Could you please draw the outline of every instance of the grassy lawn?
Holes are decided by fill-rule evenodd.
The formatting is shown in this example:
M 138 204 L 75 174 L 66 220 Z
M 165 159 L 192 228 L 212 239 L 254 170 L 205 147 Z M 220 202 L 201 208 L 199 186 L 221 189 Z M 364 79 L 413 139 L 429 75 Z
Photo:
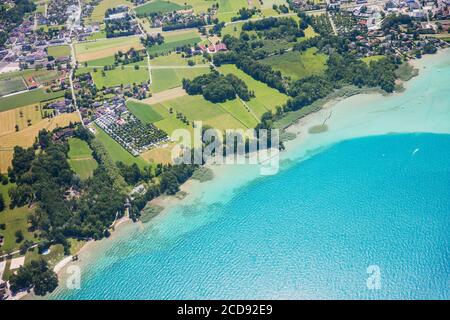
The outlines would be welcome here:
M 149 80 L 149 75 L 148 71 L 146 67 L 141 67 L 137 70 L 130 66 L 126 66 L 123 70 L 119 67 L 113 70 L 105 71 L 105 76 L 102 75 L 102 70 L 97 70 L 97 72 L 91 72 L 95 84 L 98 88 L 109 87 L 131 84 L 136 83 L 140 83 Z
M 92 151 L 89 146 L 86 142 L 80 139 L 76 138 L 70 138 L 69 143 L 70 149 L 68 154 L 69 158 L 69 163 L 71 167 L 82 179 L 86 179 L 92 176 L 94 170 L 97 168 L 98 164 L 92 156 Z
M 156 1 L 148 2 L 135 8 L 135 11 L 137 15 L 148 15 L 154 13 L 163 13 L 181 10 L 182 9 L 188 8 L 190 6 L 186 6 L 171 2 L 162 0 L 154 0 Z M 188 2 L 187 0 L 186 3 Z
M 181 86 L 183 78 L 192 79 L 203 74 L 210 72 L 209 66 L 202 68 L 184 68 L 176 69 L 172 68 L 168 69 L 151 69 L 153 82 L 151 88 L 152 92 L 155 93 L 161 92 L 169 89 Z
M 28 222 L 28 215 L 33 212 L 26 205 L 25 207 L 3 210 L 5 211 L 0 212 L 0 224 L 5 224 L 5 230 L 0 229 L 0 234 L 4 236 L 4 245 L 0 247 L 0 254 L 4 254 L 10 252 L 12 252 L 19 249 L 22 242 L 18 243 L 15 236 L 16 231 L 21 230 L 23 234 L 25 240 L 30 240 L 36 243 L 36 240 L 33 233 L 28 230 L 29 227 Z M 4 185 L 0 184 L 0 192 L 3 196 L 8 209 L 10 201 L 8 191 L 14 185 L 12 184 Z
M 301 53 L 296 51 L 287 52 L 281 55 L 277 55 L 269 57 L 260 62 L 270 65 L 275 70 L 282 72 L 283 76 L 287 76 L 294 80 L 301 79 L 313 75 L 320 75 L 325 71 L 326 67 L 327 56 L 321 53 L 317 53 L 317 48 L 310 48 Z
M 242 30 L 242 26 L 245 22 L 244 21 L 233 24 L 230 24 L 224 27 L 221 32 L 222 36 L 228 34 L 235 37 L 239 37 Z
M 130 100 L 128 101 L 127 102 L 127 108 L 140 120 L 145 123 L 153 123 L 162 120 L 164 117 L 159 113 L 151 106 L 150 105 L 137 102 L 137 101 Z
M 369 65 L 371 61 L 378 61 L 386 57 L 383 55 L 373 55 L 375 56 L 371 56 L 362 58 L 360 59 L 367 64 L 368 65 Z
M 171 52 L 177 50 L 175 49 L 187 45 L 192 45 L 192 46 L 201 41 L 200 37 L 196 31 L 190 31 L 186 32 L 185 31 L 181 32 L 177 32 L 163 33 L 164 39 L 164 43 L 160 45 L 157 45 L 147 48 L 148 53 L 151 55 L 157 55 Z
M 48 55 L 51 56 L 55 57 L 55 58 L 63 56 L 70 56 L 71 54 L 71 50 L 69 46 L 65 45 L 61 45 L 59 46 L 52 46 L 47 48 Z
M 219 71 L 225 75 L 229 73 L 233 74 L 244 81 L 247 85 L 249 89 L 255 93 L 255 98 L 253 98 L 247 103 L 248 105 L 259 118 L 265 112 L 269 110 L 275 111 L 277 106 L 283 105 L 288 99 L 287 95 L 283 94 L 261 82 L 254 79 L 250 76 L 245 73 L 234 65 L 224 65 L 219 67 Z
M 0 112 L 12 109 L 19 107 L 30 105 L 34 103 L 56 99 L 64 96 L 64 91 L 60 91 L 56 92 L 48 93 L 41 89 L 36 89 L 27 92 L 7 97 L 0 98 Z
M 117 142 L 106 133 L 98 126 L 94 125 L 97 132 L 95 137 L 103 144 L 112 160 L 115 162 L 121 161 L 129 165 L 136 163 L 141 169 L 149 165 L 140 157 L 135 157 L 126 150 Z

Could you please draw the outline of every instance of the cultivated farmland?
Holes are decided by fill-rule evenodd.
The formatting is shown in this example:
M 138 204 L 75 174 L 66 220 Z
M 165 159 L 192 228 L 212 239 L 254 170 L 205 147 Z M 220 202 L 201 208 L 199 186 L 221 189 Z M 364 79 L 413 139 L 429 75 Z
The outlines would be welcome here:
M 111 39 L 101 39 L 96 41 L 90 42 L 77 43 L 75 46 L 75 52 L 77 61 L 82 62 L 103 58 L 107 57 L 112 56 L 119 51 L 125 52 L 132 48 L 137 49 L 143 49 L 143 47 L 138 36 L 130 36 L 128 37 L 123 37 Z
M 0 112 L 12 109 L 37 103 L 51 100 L 63 97 L 65 92 L 63 90 L 56 92 L 48 93 L 41 89 L 37 89 L 30 91 L 11 96 L 5 97 L 0 98 Z
M 68 126 L 70 122 L 75 123 L 80 121 L 79 117 L 77 113 L 72 113 L 68 114 L 63 114 L 51 119 L 43 119 L 36 123 L 22 130 L 0 136 L 0 172 L 6 172 L 8 166 L 10 166 L 13 154 L 13 150 L 14 146 L 28 147 L 32 146 L 35 141 L 35 137 L 37 137 L 39 131 L 43 129 L 50 131 L 58 127 L 63 127 Z

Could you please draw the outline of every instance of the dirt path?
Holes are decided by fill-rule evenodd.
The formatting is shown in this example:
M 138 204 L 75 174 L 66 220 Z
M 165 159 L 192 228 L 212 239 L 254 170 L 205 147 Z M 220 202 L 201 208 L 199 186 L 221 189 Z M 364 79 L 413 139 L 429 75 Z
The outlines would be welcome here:
M 177 88 L 170 89 L 162 92 L 153 94 L 153 96 L 149 98 L 140 101 L 149 104 L 155 104 L 181 97 L 187 95 L 186 91 L 181 87 L 177 87 Z

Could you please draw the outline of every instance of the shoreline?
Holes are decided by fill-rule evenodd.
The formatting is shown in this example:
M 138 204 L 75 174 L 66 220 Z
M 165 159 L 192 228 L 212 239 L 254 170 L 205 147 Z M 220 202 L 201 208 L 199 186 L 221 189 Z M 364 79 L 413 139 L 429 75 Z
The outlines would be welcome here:
M 385 95 L 376 89 L 364 89 L 349 96 L 341 96 L 325 99 L 319 108 L 305 115 L 298 118 L 285 127 L 285 131 L 294 134 L 295 138 L 285 142 L 286 150 L 280 154 L 281 160 L 303 159 L 321 150 L 325 147 L 346 139 L 361 136 L 367 136 L 377 134 L 387 134 L 391 132 L 369 127 L 357 132 L 352 135 L 336 125 L 342 125 L 339 121 L 360 106 L 343 108 L 344 103 L 350 105 L 355 97 L 363 98 L 370 102 L 373 99 L 395 98 L 403 95 L 413 84 L 415 80 L 423 76 L 428 64 L 433 62 L 436 56 L 450 54 L 450 49 L 444 49 L 433 55 L 428 55 L 420 59 L 407 61 L 410 65 L 419 70 L 419 74 L 410 81 L 403 81 L 404 90 Z M 180 187 L 180 192 L 187 193 L 184 197 L 163 195 L 152 200 L 150 204 L 160 206 L 164 208 L 161 212 L 155 215 L 146 225 L 156 224 L 161 219 L 167 216 L 174 207 L 193 204 L 202 200 L 213 192 L 208 188 L 219 179 L 227 179 L 234 166 L 218 165 L 206 165 L 213 171 L 213 179 L 205 182 L 190 179 Z M 128 231 L 142 229 L 146 226 L 141 222 L 133 223 L 130 219 L 121 218 L 115 223 L 110 237 L 97 241 L 92 240 L 83 245 L 76 254 L 80 256 L 80 265 L 90 264 L 95 252 L 104 252 L 103 247 L 106 242 L 109 246 L 116 239 L 129 235 Z M 64 272 L 73 260 L 69 255 L 59 262 L 55 267 L 61 287 L 64 280 Z M 237 178 L 236 185 L 240 186 L 254 179 L 253 170 L 248 170 L 249 172 Z M 310 127 L 326 123 L 327 128 L 324 132 L 316 133 L 309 132 Z M 329 133 L 337 128 L 345 132 L 331 137 Z M 232 193 L 236 189 L 224 190 L 212 190 L 227 194 Z M 354 120 L 360 120 L 356 117 L 349 117 L 342 127 Z M 399 132 L 409 132 L 407 125 L 403 128 L 399 128 Z M 41 299 L 30 294 L 21 298 Z M 365 110 L 365 113 L 384 112 L 377 110 Z M 49 297 L 45 295 L 44 299 Z

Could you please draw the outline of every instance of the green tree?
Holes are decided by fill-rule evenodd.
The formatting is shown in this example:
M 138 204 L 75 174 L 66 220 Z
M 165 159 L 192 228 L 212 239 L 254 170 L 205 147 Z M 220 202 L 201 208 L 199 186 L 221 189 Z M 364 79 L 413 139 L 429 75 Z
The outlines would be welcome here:
M 4 199 L 3 194 L 0 193 L 0 212 L 4 210 L 5 208 L 5 203 Z

